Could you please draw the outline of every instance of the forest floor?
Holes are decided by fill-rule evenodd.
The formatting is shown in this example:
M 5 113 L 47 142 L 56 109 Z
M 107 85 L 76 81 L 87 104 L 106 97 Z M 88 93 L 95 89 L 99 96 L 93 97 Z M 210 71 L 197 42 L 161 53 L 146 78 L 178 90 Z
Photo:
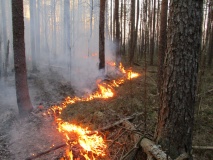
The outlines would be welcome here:
M 128 130 L 124 125 L 119 125 L 103 132 L 107 141 L 108 149 L 106 160 L 117 160 L 124 156 L 130 150 L 135 147 L 135 143 L 132 138 L 133 132 L 140 132 L 143 136 L 145 133 L 147 137 L 152 139 L 153 137 L 157 120 L 158 104 L 158 99 L 156 78 L 157 71 L 157 67 L 148 67 L 146 77 L 142 66 L 134 66 L 133 71 L 140 73 L 140 77 L 126 82 L 119 87 L 115 89 L 115 97 L 103 100 L 97 99 L 87 102 L 81 102 L 69 105 L 62 112 L 61 117 L 63 120 L 88 127 L 93 130 L 96 130 L 109 125 L 123 118 L 130 116 L 135 113 L 144 113 L 130 121 L 136 127 L 136 131 Z M 0 91 L 0 160 L 21 160 L 25 159 L 33 154 L 48 150 L 53 144 L 56 146 L 63 143 L 62 137 L 57 131 L 52 119 L 39 116 L 43 111 L 40 111 L 37 106 L 44 106 L 44 110 L 53 105 L 61 103 L 66 96 L 75 97 L 75 91 L 71 88 L 69 83 L 55 73 L 51 72 L 45 73 L 29 73 L 28 80 L 31 99 L 35 109 L 35 113 L 24 119 L 19 119 L 18 114 L 16 100 L 13 74 L 9 75 L 7 80 L 2 79 L 0 82 L 1 93 Z M 200 146 L 213 146 L 213 93 L 207 93 L 205 92 L 213 88 L 213 71 L 208 70 L 203 79 L 202 91 L 200 95 L 202 97 L 195 114 L 195 121 L 193 145 Z M 209 160 L 213 159 L 213 150 L 193 150 L 194 160 Z M 48 159 L 59 159 L 63 154 L 64 149 L 59 149 L 37 159 L 43 160 Z M 135 159 L 141 159 L 141 153 L 139 149 Z M 126 159 L 131 159 L 134 154 L 130 154 Z

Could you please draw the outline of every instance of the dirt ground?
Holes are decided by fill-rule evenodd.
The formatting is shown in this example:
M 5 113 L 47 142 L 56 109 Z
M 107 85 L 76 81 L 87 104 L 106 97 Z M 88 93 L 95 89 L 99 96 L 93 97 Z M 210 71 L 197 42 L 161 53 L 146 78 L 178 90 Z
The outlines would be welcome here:
M 158 100 L 156 77 L 157 67 L 149 67 L 147 72 L 146 83 L 144 82 L 145 78 L 144 69 L 140 66 L 134 66 L 133 70 L 142 74 L 139 78 L 127 82 L 115 89 L 116 96 L 106 100 L 97 99 L 87 102 L 81 102 L 68 106 L 62 113 L 61 118 L 67 121 L 84 126 L 88 127 L 93 130 L 96 130 L 111 124 L 121 119 L 136 113 L 144 113 L 131 121 L 136 128 L 135 132 L 142 135 L 146 134 L 148 138 L 152 138 L 153 136 L 157 120 Z M 25 159 L 33 154 L 46 150 L 54 145 L 56 146 L 64 142 L 62 137 L 58 132 L 51 118 L 42 118 L 39 113 L 44 111 L 35 110 L 35 113 L 24 119 L 20 119 L 18 116 L 14 84 L 14 77 L 12 73 L 5 82 L 3 78 L 0 83 L 1 92 L 0 93 L 0 160 L 20 160 Z M 61 103 L 65 97 L 69 96 L 73 97 L 76 93 L 70 86 L 70 83 L 66 82 L 63 78 L 52 72 L 46 73 L 29 73 L 28 80 L 31 99 L 35 109 L 40 105 L 44 106 L 44 110 L 48 108 L 52 105 Z M 199 109 L 196 109 L 193 145 L 200 146 L 213 146 L 213 94 L 204 94 L 209 90 L 213 88 L 213 71 L 207 71 L 203 80 L 202 97 L 199 105 Z M 118 160 L 131 150 L 135 144 L 132 139 L 133 131 L 126 130 L 124 126 L 120 125 L 102 133 L 106 139 L 108 147 L 108 153 L 105 159 Z M 213 159 L 213 152 L 209 150 L 193 150 L 194 159 L 199 160 L 209 160 Z M 59 149 L 37 159 L 45 160 L 46 159 L 59 159 L 63 153 L 63 149 Z M 140 150 L 136 154 L 135 160 L 142 158 Z M 133 154 L 131 154 L 125 158 L 130 160 Z

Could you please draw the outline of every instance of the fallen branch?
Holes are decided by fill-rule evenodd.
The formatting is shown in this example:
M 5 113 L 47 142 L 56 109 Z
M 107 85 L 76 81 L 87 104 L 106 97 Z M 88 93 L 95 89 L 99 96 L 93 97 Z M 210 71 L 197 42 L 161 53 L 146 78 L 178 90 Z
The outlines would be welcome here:
M 61 148 L 67 146 L 67 144 L 66 143 L 53 147 L 50 149 L 43 152 L 37 153 L 39 154 L 34 154 L 34 155 L 27 158 L 24 160 L 32 160 L 40 157 L 46 154 L 48 154 L 48 153 Z
M 143 138 L 140 144 L 142 147 L 144 151 L 147 155 L 148 157 L 146 158 L 151 160 L 153 156 L 156 160 L 172 160 L 172 158 L 163 151 L 152 141 L 146 138 Z M 186 153 L 184 153 L 182 154 L 174 160 L 184 160 L 189 158 L 189 155 Z
M 124 121 L 123 124 L 127 130 L 135 131 L 136 129 L 134 125 L 128 121 Z M 141 136 L 137 134 L 133 134 L 131 138 L 134 140 L 134 143 L 137 143 Z
M 142 136 L 138 133 L 133 132 L 134 134 L 132 135 L 131 133 L 131 138 L 132 138 L 135 144 L 133 148 L 123 156 L 122 156 L 121 160 L 125 160 L 126 159 L 130 160 L 135 159 L 135 157 L 138 151 L 141 140 L 145 137 L 144 135 Z M 123 122 L 124 128 L 125 126 L 126 131 L 136 131 L 136 127 L 137 128 L 142 124 L 140 124 L 135 127 L 133 124 L 126 120 L 126 121 Z
M 192 146 L 193 149 L 204 150 L 213 150 L 213 146 Z
M 154 143 L 154 142 L 146 138 L 142 139 L 142 140 L 140 144 L 144 151 L 147 155 L 147 158 L 147 159 L 151 159 L 152 158 L 148 158 L 149 157 L 153 157 L 157 159 L 158 160 L 173 160 L 164 152 L 155 144 Z
M 136 66 L 141 66 L 139 63 L 135 62 L 132 63 Z
M 133 119 L 138 116 L 143 114 L 141 111 L 140 113 L 136 113 L 132 115 L 122 119 L 112 124 L 102 128 L 97 131 L 104 131 L 109 129 L 122 123 L 125 121 Z
M 136 143 L 132 149 L 121 158 L 121 160 L 123 160 L 129 156 L 134 150 L 135 152 L 132 157 L 134 157 L 137 152 L 138 148 L 139 150 L 139 146 L 141 142 L 141 141 L 144 137 L 145 136 L 141 137 L 140 137 L 138 141 L 137 143 L 136 141 Z

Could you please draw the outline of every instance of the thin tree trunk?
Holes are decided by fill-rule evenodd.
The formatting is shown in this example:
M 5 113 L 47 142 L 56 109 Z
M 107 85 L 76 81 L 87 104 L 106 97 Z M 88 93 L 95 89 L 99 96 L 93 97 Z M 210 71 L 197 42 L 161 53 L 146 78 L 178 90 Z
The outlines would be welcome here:
M 153 9 L 153 23 L 152 34 L 150 48 L 150 65 L 153 65 L 154 54 L 155 48 L 155 42 L 154 44 L 155 38 L 155 17 L 156 13 L 155 15 L 156 0 L 154 0 Z
M 139 18 L 139 11 L 140 13 L 139 8 L 140 10 L 139 4 L 139 0 L 137 0 L 137 15 L 136 19 L 137 17 L 136 22 L 136 29 L 134 31 L 134 40 L 133 45 L 134 43 L 133 49 L 134 47 L 134 53 L 136 49 L 137 51 L 137 46 L 138 32 Z
M 112 41 L 114 37 L 113 36 L 113 1 L 111 0 L 111 20 L 110 27 L 111 25 L 110 29 L 112 29 L 110 31 L 111 35 L 111 39 Z
M 116 47 L 116 64 L 119 65 L 120 61 L 120 34 L 119 19 L 119 0 L 116 0 L 115 3 L 115 11 L 114 9 L 115 13 L 114 12 L 115 16 L 115 24 L 116 30 L 115 28 L 116 33 L 116 37 L 115 41 Z
M 12 3 L 12 11 L 13 31 L 13 39 L 14 57 L 15 77 L 16 93 L 18 106 L 20 115 L 23 116 L 30 112 L 33 108 L 30 100 L 28 87 L 27 80 L 26 60 L 25 53 L 24 31 L 24 26 L 23 7 L 23 0 L 13 0 Z
M 122 28 L 123 22 L 123 0 L 121 0 L 121 7 L 120 20 L 120 53 L 122 48 L 123 42 L 123 26 Z
M 100 0 L 100 13 L 99 17 L 100 15 L 99 26 L 99 69 L 101 69 L 105 70 L 105 37 L 104 32 L 105 16 L 105 4 L 106 0 Z
M 213 2 L 210 2 L 210 6 L 209 9 L 211 10 L 210 13 L 210 19 L 209 17 L 210 21 L 210 28 L 211 28 L 208 44 L 208 48 L 207 52 L 208 58 L 208 67 L 212 68 L 210 67 L 212 67 L 213 53 Z
M 36 59 L 36 55 L 35 40 L 35 9 L 36 5 L 35 1 L 36 2 L 35 0 L 31 0 L 30 3 L 30 30 L 31 46 L 31 51 L 32 59 L 31 57 L 32 63 L 32 69 L 33 71 L 37 71 Z
M 56 6 L 56 0 L 52 0 L 52 8 L 53 6 L 52 11 L 52 38 L 53 36 L 52 41 L 52 53 L 55 60 L 56 57 L 56 52 L 57 48 L 56 43 L 57 45 L 56 29 L 56 8 L 57 4 Z
M 157 27 L 156 31 L 157 29 L 156 40 L 156 53 L 158 53 L 159 45 L 159 31 L 160 27 L 159 26 L 160 18 L 159 14 L 160 16 L 160 0 L 158 0 L 158 4 L 157 15 Z
M 123 37 L 124 41 L 123 39 L 124 48 L 124 52 L 123 50 L 125 56 L 126 48 L 126 1 L 124 0 L 124 33 Z
M 90 8 L 91 6 L 90 13 L 90 40 L 92 36 L 92 30 L 93 30 L 92 26 L 93 20 L 93 0 L 90 0 Z
M 163 83 L 161 96 L 160 109 L 158 117 L 158 121 L 155 138 L 157 143 L 161 145 L 163 150 L 166 150 L 173 160 L 185 152 L 190 155 L 192 147 L 192 137 L 194 118 L 194 114 L 196 91 L 197 79 L 198 57 L 200 50 L 201 45 L 202 25 L 202 8 L 203 3 L 202 0 L 198 1 L 189 0 L 187 1 L 182 1 L 170 0 L 170 11 L 168 24 L 167 43 L 167 49 L 165 57 L 165 62 L 163 70 Z
M 0 79 L 1 79 L 2 65 L 2 43 L 1 34 L 0 36 Z
M 48 57 L 48 61 L 49 69 L 51 69 L 50 67 L 51 63 L 50 59 L 51 61 L 50 48 L 49 50 L 48 36 L 48 18 L 47 9 L 47 5 L 46 3 L 48 2 L 44 1 L 43 0 L 43 5 L 45 5 L 44 8 L 43 22 L 44 24 L 44 39 L 45 47 L 44 45 L 45 49 L 46 54 L 47 52 Z
M 41 34 L 40 27 L 41 29 L 40 22 L 40 16 L 41 4 L 40 0 L 37 0 L 37 4 L 36 15 L 36 53 L 37 57 L 36 55 L 37 60 L 40 60 L 40 55 L 41 57 L 40 52 L 40 32 Z
M 5 64 L 4 73 L 4 77 L 7 78 L 8 74 L 7 75 L 7 71 L 9 64 L 9 46 L 10 42 L 8 39 L 7 50 L 5 57 Z
M 6 21 L 7 23 L 6 14 L 6 9 L 5 11 L 6 6 L 5 2 L 7 1 L 3 0 L 1 2 L 2 20 L 3 23 L 2 24 L 3 29 L 1 30 L 3 31 L 2 36 L 3 40 L 2 38 L 3 52 L 1 56 L 0 54 L 0 77 L 2 76 L 3 72 L 3 64 L 2 66 L 3 62 L 3 55 L 6 55 L 7 49 L 7 42 L 8 40 L 7 29 L 8 28 L 7 25 Z
M 130 65 L 132 64 L 134 56 L 134 35 L 135 31 L 134 33 L 135 27 L 135 0 L 131 0 L 131 9 L 130 24 L 131 22 L 130 27 L 130 38 L 129 42 L 130 40 L 129 46 L 130 44 L 129 49 L 129 61 Z

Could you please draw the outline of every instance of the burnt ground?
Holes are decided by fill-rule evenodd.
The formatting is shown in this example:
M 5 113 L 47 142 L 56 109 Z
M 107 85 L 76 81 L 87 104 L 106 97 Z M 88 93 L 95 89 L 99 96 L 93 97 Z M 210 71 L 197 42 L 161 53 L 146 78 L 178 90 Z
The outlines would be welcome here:
M 63 139 L 57 131 L 52 119 L 43 117 L 42 113 L 52 105 L 61 103 L 66 96 L 73 96 L 77 93 L 71 88 L 69 83 L 55 73 L 49 72 L 44 74 L 38 73 L 30 73 L 28 77 L 29 88 L 32 102 L 35 108 L 35 113 L 24 119 L 18 118 L 14 84 L 14 78 L 11 74 L 6 81 L 1 80 L 0 86 L 1 90 L 0 95 L 0 160 L 20 160 L 25 159 L 34 153 L 38 153 L 48 149 L 54 144 L 56 146 L 63 143 Z M 104 100 L 98 99 L 87 102 L 81 102 L 68 106 L 62 113 L 61 118 L 67 121 L 77 124 L 88 127 L 92 130 L 96 130 L 111 124 L 121 119 L 136 113 L 144 113 L 130 122 L 137 128 L 134 132 L 138 132 L 143 135 L 146 134 L 150 139 L 153 136 L 157 120 L 158 102 L 156 78 L 156 67 L 152 67 L 148 68 L 147 78 L 147 82 L 145 83 L 144 71 L 141 66 L 134 66 L 133 70 L 142 74 L 139 78 L 126 82 L 118 88 L 115 88 L 116 96 L 112 98 Z M 202 96 L 199 106 L 199 110 L 196 108 L 195 125 L 193 145 L 204 146 L 213 146 L 213 98 L 213 93 L 203 94 L 208 90 L 213 89 L 213 71 L 208 71 L 203 79 Z M 132 137 L 134 134 L 132 130 L 128 130 L 125 126 L 119 125 L 102 133 L 107 142 L 108 148 L 108 155 L 105 159 L 117 160 L 124 156 L 127 152 L 133 148 L 135 144 Z M 208 150 L 193 150 L 194 159 L 201 160 L 208 160 L 213 159 L 213 152 Z M 59 149 L 37 159 L 59 159 L 63 153 L 63 149 Z M 135 159 L 141 159 L 141 154 L 140 149 Z M 39 105 L 44 106 L 44 109 L 38 110 Z M 125 159 L 131 159 L 131 154 Z M 145 96 L 145 90 L 147 90 L 147 94 Z

